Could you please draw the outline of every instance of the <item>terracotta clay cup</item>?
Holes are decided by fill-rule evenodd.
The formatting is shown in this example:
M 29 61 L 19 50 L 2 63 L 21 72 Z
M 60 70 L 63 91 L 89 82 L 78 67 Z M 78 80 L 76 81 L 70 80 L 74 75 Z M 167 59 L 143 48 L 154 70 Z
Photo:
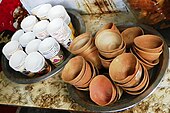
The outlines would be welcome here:
M 164 51 L 161 51 L 157 53 L 153 53 L 141 50 L 135 46 L 133 46 L 133 48 L 143 59 L 147 60 L 147 61 L 152 63 L 153 62 L 157 59 L 159 59 L 159 57 L 162 53 Z
M 88 62 L 86 62 L 86 66 L 85 71 L 83 75 L 80 80 L 73 84 L 74 85 L 78 87 L 80 87 L 84 84 L 86 83 L 91 79 L 92 75 L 92 71 L 90 65 L 89 66 Z
M 75 87 L 79 90 L 88 91 L 89 89 L 89 85 L 91 81 L 95 76 L 99 74 L 99 73 L 97 69 L 97 67 L 96 69 L 92 62 L 88 62 L 91 68 L 92 74 L 92 75 L 89 81 L 84 84 L 80 85 L 82 86 L 78 85 L 80 86 L 75 85 Z
M 85 59 L 81 56 L 78 56 L 71 58 L 65 66 L 62 72 L 62 73 L 61 77 L 63 81 L 71 84 L 74 84 L 80 80 L 83 76 L 85 72 L 86 68 L 86 63 Z
M 148 70 L 149 70 L 159 63 L 159 59 L 157 59 L 152 62 L 150 62 L 146 60 L 138 54 L 134 48 L 132 48 L 134 47 L 130 48 L 131 53 L 132 53 L 136 56 L 140 63 L 144 65 L 147 69 Z
M 135 46 L 144 51 L 154 53 L 159 53 L 161 50 L 162 52 L 162 50 L 164 43 L 163 41 L 159 36 L 155 35 L 143 35 L 136 37 L 134 40 L 134 42 Z
M 102 31 L 106 29 L 111 29 L 111 28 L 113 24 L 114 23 L 109 23 L 103 26 L 96 32 L 95 37 Z
M 97 75 L 91 82 L 89 87 L 90 95 L 91 100 L 100 106 L 104 106 L 108 105 L 114 101 L 117 95 L 116 88 L 112 83 L 106 76 L 102 75 Z
M 119 30 L 115 24 L 113 22 L 112 25 L 111 30 L 112 30 L 118 33 L 119 34 L 121 34 Z
M 138 36 L 145 34 L 144 33 L 143 29 L 140 27 L 132 27 L 125 29 L 121 34 L 123 38 L 123 39 L 125 42 L 127 46 L 127 48 L 129 48 L 133 45 L 134 39 Z
M 98 56 L 98 52 L 97 49 L 94 44 L 94 40 L 91 35 L 91 33 L 87 33 L 89 32 L 85 33 L 84 33 L 75 38 L 71 44 L 69 49 L 71 53 L 82 56 L 88 61 L 91 61 L 99 70 L 101 67 L 101 62 Z
M 126 44 L 123 40 L 123 47 L 119 49 L 116 51 L 108 53 L 109 52 L 104 52 L 99 50 L 99 53 L 106 58 L 113 58 L 125 52 L 126 50 Z
M 99 57 L 101 61 L 102 66 L 106 69 L 108 69 L 110 65 L 110 64 L 114 58 L 109 58 L 111 59 L 106 58 L 100 54 L 99 53 Z
M 99 69 L 101 69 L 102 66 L 101 61 L 99 57 L 99 53 L 96 47 L 92 52 L 86 55 L 85 59 L 88 61 L 92 62 L 96 68 L 97 67 Z
M 135 74 L 136 69 L 136 65 L 139 63 L 137 63 L 138 61 L 135 56 L 131 53 L 122 53 L 122 54 L 113 59 L 113 60 L 110 65 L 109 68 L 109 74 L 110 76 L 113 81 L 118 82 L 128 77 L 128 76 L 133 74 L 134 72 Z
M 149 78 L 149 74 L 146 68 L 144 67 L 146 66 L 141 66 L 143 67 L 143 71 L 144 75 L 146 78 L 146 83 L 142 82 L 144 83 L 142 84 L 137 85 L 139 86 L 133 87 L 133 89 L 130 89 L 124 91 L 127 92 L 129 94 L 134 95 L 138 95 L 142 93 L 148 88 L 149 82 L 150 81 Z M 143 79 L 143 81 L 144 81 L 144 80 Z M 129 91 L 130 90 L 132 91 Z
M 88 57 L 86 56 L 92 52 L 97 49 L 94 43 L 94 38 L 92 38 L 92 42 L 86 50 L 80 53 L 79 54 L 79 55 L 85 57 L 83 58 Z
M 135 67 L 135 70 L 133 74 L 129 75 L 124 79 L 117 81 L 115 83 L 120 85 L 125 84 L 132 80 L 134 77 L 135 79 L 135 76 L 137 73 L 139 69 L 140 65 L 139 61 L 137 61 L 137 63 Z
M 120 34 L 120 32 L 114 23 L 107 23 L 107 24 L 103 26 L 96 32 L 95 37 L 102 31 L 106 29 L 110 29 Z
M 84 51 L 91 45 L 92 41 L 92 37 L 90 32 L 85 32 L 87 33 L 84 33 L 76 37 L 72 42 L 69 47 L 69 51 L 74 54 L 76 55 L 82 53 Z
M 117 92 L 118 98 L 117 99 L 118 101 L 121 97 L 123 93 L 123 89 L 120 87 L 116 85 L 115 85 Z
M 149 80 L 149 76 L 148 73 L 146 72 L 147 70 L 145 70 L 143 69 L 143 72 L 142 72 L 142 77 L 140 83 L 137 86 L 134 86 L 134 87 L 124 88 L 126 91 L 140 91 L 143 88 L 144 88 Z M 143 68 L 143 65 L 142 65 L 142 68 Z M 144 72 L 145 71 L 145 72 Z
M 101 67 L 101 62 L 98 56 L 98 54 L 99 54 L 97 49 L 94 43 L 94 38 L 92 38 L 92 42 L 90 46 L 84 51 L 79 54 L 79 55 L 84 57 L 86 60 L 92 62 L 99 70 Z
M 136 73 L 135 73 L 133 78 L 131 80 L 124 84 L 117 84 L 120 86 L 124 88 L 133 87 L 138 85 L 141 80 L 142 74 L 142 67 L 140 63 L 139 64 L 139 68 Z
M 89 87 L 84 88 L 78 87 L 75 88 L 82 91 L 89 91 Z
M 105 52 L 112 52 L 116 50 L 117 49 L 118 49 L 122 48 L 123 44 L 123 40 L 121 36 L 121 35 L 116 32 L 114 32 L 114 31 L 110 29 L 106 29 L 102 31 L 96 36 L 95 40 L 95 44 L 98 49 L 99 50 Z

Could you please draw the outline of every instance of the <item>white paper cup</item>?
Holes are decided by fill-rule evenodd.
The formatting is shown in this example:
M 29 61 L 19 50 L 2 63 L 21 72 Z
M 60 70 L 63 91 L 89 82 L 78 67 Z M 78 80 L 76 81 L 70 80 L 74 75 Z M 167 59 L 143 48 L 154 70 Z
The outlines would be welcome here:
M 38 22 L 34 25 L 33 30 L 34 33 L 37 38 L 42 39 L 43 39 L 49 36 L 49 33 L 47 31 L 47 27 L 49 23 L 50 22 L 46 20 L 42 20 Z
M 49 59 L 55 56 L 60 50 L 61 49 L 59 44 L 54 38 L 50 37 L 45 39 L 40 43 L 39 48 L 40 49 L 38 49 L 41 54 L 47 59 Z
M 26 70 L 31 72 L 36 73 L 42 71 L 43 71 L 44 65 L 45 67 L 45 62 L 46 62 L 44 57 L 38 52 L 33 52 L 29 54 L 28 55 L 25 60 L 25 66 Z
M 35 39 L 35 36 L 33 32 L 28 32 L 24 33 L 21 37 L 20 35 L 19 42 L 22 46 L 22 47 L 26 47 L 29 42 Z
M 70 29 L 62 19 L 58 18 L 57 18 L 53 20 L 48 24 L 47 28 L 47 32 L 54 38 L 61 43 L 64 47 L 68 49 L 68 47 L 69 47 L 67 43 L 63 42 L 66 40 L 70 40 L 69 44 L 71 41 L 72 43 L 73 38 L 74 40 L 74 35 L 73 35 L 71 30 Z
M 9 60 L 13 53 L 14 53 L 18 50 L 23 50 L 23 49 L 19 42 L 14 40 L 15 41 L 11 41 L 9 42 L 3 47 L 2 52 L 8 60 Z
M 54 38 L 49 37 L 49 38 L 44 39 L 40 44 L 39 47 L 39 51 L 45 58 L 50 60 L 53 64 L 53 65 L 57 66 L 57 65 L 62 63 L 64 60 L 64 56 L 59 44 Z
M 45 4 L 41 4 L 39 5 L 38 5 L 31 9 L 31 14 L 35 16 L 37 15 L 37 12 L 39 8 L 43 5 Z
M 29 54 L 32 52 L 34 52 L 38 51 L 38 48 L 41 42 L 41 40 L 39 39 L 35 39 L 31 41 L 27 44 L 27 45 L 25 49 L 26 53 Z
M 11 41 L 16 40 L 14 41 L 19 41 L 20 36 L 24 34 L 24 31 L 21 29 L 17 30 L 12 36 Z
M 38 20 L 35 16 L 31 15 L 28 16 L 22 20 L 21 24 L 21 28 L 26 32 L 28 32 L 32 31 L 33 26 L 38 22 Z
M 23 50 L 19 50 L 17 51 L 13 54 L 12 55 L 10 59 L 9 60 L 9 66 L 16 71 L 18 71 L 22 73 L 25 71 L 25 66 L 24 65 L 25 59 L 27 55 Z
M 48 19 L 51 21 L 56 18 L 60 18 L 64 20 L 64 22 L 68 25 L 71 30 L 74 36 L 75 34 L 75 30 L 72 24 L 71 19 L 66 10 L 64 7 L 65 6 L 60 5 L 56 5 L 54 6 L 49 10 L 48 15 Z
M 65 8 L 61 5 L 56 5 L 52 7 L 48 12 L 48 19 L 51 21 L 56 18 L 60 18 L 64 20 L 64 21 L 68 26 L 70 24 L 71 20 Z
M 48 12 L 52 7 L 52 5 L 50 4 L 43 4 L 39 5 L 35 7 L 31 10 L 32 14 L 36 15 L 39 19 L 44 20 L 42 19 L 47 19 Z

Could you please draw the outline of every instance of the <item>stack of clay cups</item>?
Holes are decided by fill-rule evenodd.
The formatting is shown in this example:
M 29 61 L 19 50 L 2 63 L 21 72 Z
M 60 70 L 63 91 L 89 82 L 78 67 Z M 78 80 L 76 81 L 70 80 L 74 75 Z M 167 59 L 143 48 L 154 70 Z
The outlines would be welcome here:
M 101 62 L 98 55 L 98 51 L 94 43 L 94 38 L 92 38 L 92 36 L 90 32 L 85 32 L 87 33 L 84 33 L 76 37 L 70 45 L 69 50 L 72 54 L 83 56 L 86 60 L 92 62 L 96 68 L 97 67 L 99 70 L 101 67 Z
M 114 24 L 112 24 L 110 25 L 108 24 L 106 25 L 96 33 L 95 40 L 95 44 L 98 49 L 99 53 L 99 57 L 103 66 L 103 67 L 108 69 L 111 62 L 115 57 L 125 52 L 126 50 L 126 45 L 123 40 L 120 34 L 120 33 Z M 106 28 L 110 28 L 106 26 L 110 26 L 112 25 L 112 27 L 110 27 L 115 29 L 104 29 Z
M 93 64 L 93 63 L 87 61 L 81 56 L 76 56 L 69 60 L 69 61 L 65 66 L 62 72 L 62 73 L 61 77 L 63 81 L 70 84 L 75 86 L 77 89 L 86 91 L 89 90 L 89 85 L 92 79 L 98 74 L 98 70 Z
M 98 76 L 94 77 L 90 84 L 89 89 L 90 97 L 92 101 L 101 106 L 105 106 L 115 102 L 118 100 L 119 100 L 123 93 L 123 90 L 118 86 L 117 86 L 110 81 L 105 75 L 96 75 Z
M 96 32 L 95 37 L 102 31 L 106 29 L 111 29 L 116 32 L 120 34 L 120 31 L 119 30 L 114 23 L 109 23 L 107 24 L 106 24 L 103 26 Z
M 154 35 L 149 35 L 150 34 L 146 35 L 143 35 L 139 36 L 134 39 L 134 44 L 132 48 L 131 47 L 131 52 L 136 55 L 136 56 L 139 60 L 141 64 L 142 63 L 148 70 L 152 68 L 159 63 L 159 58 L 163 51 L 163 47 L 164 43 L 162 39 L 158 36 Z
M 131 27 L 127 28 L 121 32 L 121 35 L 123 39 L 126 44 L 126 48 L 128 48 L 132 47 L 134 39 L 138 36 L 143 35 L 144 35 L 144 32 L 142 28 L 140 27 Z
M 147 69 L 143 65 L 139 63 L 138 59 L 131 53 L 123 53 L 115 58 L 111 63 L 109 69 L 109 74 L 112 80 L 119 86 L 123 88 L 123 90 L 129 94 L 136 95 L 140 94 L 145 91 L 148 86 L 149 82 L 149 75 Z

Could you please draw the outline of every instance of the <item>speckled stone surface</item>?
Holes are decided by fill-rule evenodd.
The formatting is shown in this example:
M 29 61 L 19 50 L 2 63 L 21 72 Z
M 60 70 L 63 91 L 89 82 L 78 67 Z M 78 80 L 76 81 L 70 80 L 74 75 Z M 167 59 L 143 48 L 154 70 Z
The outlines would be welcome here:
M 31 84 L 17 84 L 12 82 L 5 77 L 3 72 L 1 70 L 0 75 L 0 104 L 23 106 L 36 107 L 43 108 L 62 109 L 67 110 L 82 111 L 86 111 L 86 109 L 77 104 L 70 96 L 67 89 L 66 84 L 62 81 L 60 77 L 61 73 L 58 74 L 46 80 L 37 83 Z M 170 111 L 170 66 L 169 66 L 166 72 L 162 81 L 159 86 L 154 92 L 154 93 L 132 108 L 129 109 L 121 112 L 125 113 L 169 113 Z M 132 20 L 128 20 L 128 17 L 125 18 L 120 20 L 120 18 L 123 18 L 126 14 L 121 13 L 123 14 L 103 15 L 95 15 L 91 16 L 87 15 L 84 15 L 83 18 L 86 24 L 87 31 L 92 31 L 90 32 L 94 33 L 104 24 L 110 22 L 114 22 L 117 24 L 123 24 L 134 21 Z M 127 15 L 130 16 L 132 15 Z

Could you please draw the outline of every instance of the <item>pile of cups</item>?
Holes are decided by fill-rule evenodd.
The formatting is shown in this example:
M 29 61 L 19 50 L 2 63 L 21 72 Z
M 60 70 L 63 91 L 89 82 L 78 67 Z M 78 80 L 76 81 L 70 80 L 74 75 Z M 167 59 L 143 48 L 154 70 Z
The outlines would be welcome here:
M 150 34 L 146 35 L 143 35 L 139 36 L 134 39 L 134 44 L 132 48 L 131 47 L 131 52 L 136 55 L 136 56 L 139 60 L 141 64 L 142 63 L 148 70 L 152 68 L 159 63 L 159 58 L 163 51 L 163 46 L 164 44 L 162 39 L 158 36 L 154 35 L 149 35 Z
M 132 47 L 133 45 L 134 39 L 138 36 L 144 35 L 144 32 L 142 28 L 138 26 L 139 27 L 131 27 L 127 28 L 121 32 L 121 35 L 126 44 L 126 48 L 128 48 L 128 49 Z
M 120 99 L 121 95 L 122 95 L 123 91 L 122 89 L 111 82 L 106 76 L 107 75 L 99 75 L 98 69 L 93 65 L 93 63 L 87 61 L 81 56 L 75 56 L 74 58 L 70 59 L 68 63 L 65 66 L 62 72 L 62 73 L 61 77 L 63 81 L 72 85 L 79 90 L 88 91 L 89 91 L 90 97 L 92 101 L 101 106 L 105 106 L 111 103 L 113 103 Z
M 10 42 L 9 42 L 4 46 L 2 51 L 5 56 L 9 61 L 9 65 L 16 71 L 19 71 L 29 76 L 33 76 L 35 72 L 40 74 L 43 72 L 44 74 L 49 72 L 50 70 L 51 72 L 51 67 L 46 61 L 47 58 L 53 65 L 57 67 L 59 65 L 64 61 L 64 54 L 60 46 L 60 44 L 66 48 L 67 50 L 74 37 L 73 33 L 75 33 L 74 29 L 72 25 L 71 20 L 64 7 L 60 5 L 57 5 L 52 7 L 51 4 L 42 4 L 32 9 L 32 15 L 29 15 L 21 21 L 21 29 L 17 30 L 13 35 Z M 43 70 L 46 70 L 46 68 L 49 69 L 48 72 Z M 29 62 L 33 60 L 34 58 L 34 62 Z
M 126 45 L 122 38 L 122 36 L 121 36 L 119 31 L 116 26 L 112 23 L 109 23 L 104 26 L 96 33 L 95 38 L 95 44 L 99 52 L 99 57 L 103 66 L 108 69 L 111 62 L 115 57 L 125 52 L 126 50 Z
M 68 63 L 65 66 L 62 72 L 62 77 L 61 75 L 62 80 L 66 82 L 67 83 L 74 85 L 77 89 L 86 91 L 89 90 L 89 85 L 92 79 L 98 74 L 98 70 L 93 64 L 93 63 L 87 61 L 81 56 L 75 56 L 74 58 L 70 59 Z
M 109 70 L 109 74 L 112 80 L 125 91 L 129 94 L 133 95 L 137 95 L 140 94 L 145 91 L 149 84 L 149 75 L 147 70 L 145 66 L 141 64 L 140 63 L 136 57 L 131 53 L 124 53 L 118 56 L 114 59 L 113 60 L 110 65 Z
M 69 49 L 73 54 L 78 55 L 71 59 L 68 64 L 66 64 L 62 73 L 62 80 L 73 85 L 78 89 L 86 91 L 89 90 L 89 94 L 92 101 L 101 106 L 105 106 L 115 102 L 120 99 L 121 96 L 124 91 L 129 94 L 134 95 L 138 95 L 144 92 L 148 88 L 150 80 L 149 74 L 148 70 L 154 66 L 159 63 L 159 58 L 163 51 L 163 41 L 159 36 L 153 35 L 144 35 L 144 30 L 140 27 L 131 27 L 124 29 L 121 33 L 119 30 L 113 23 L 110 23 L 105 25 L 96 33 L 93 39 L 91 33 L 84 33 L 76 37 L 70 45 Z M 100 74 L 93 76 L 91 76 L 92 74 L 89 67 L 93 70 L 93 64 L 95 68 L 96 66 L 96 70 L 99 69 Z M 84 87 L 84 83 L 88 83 L 88 86 Z M 86 65 L 90 63 L 90 66 Z M 148 64 L 153 64 L 149 66 Z M 100 66 L 103 65 L 103 67 Z
M 93 38 L 91 33 L 89 32 L 85 32 L 87 33 L 84 33 L 76 37 L 71 44 L 69 48 L 69 51 L 73 54 L 83 56 L 86 60 L 92 62 L 99 70 L 101 67 L 101 62 L 98 55 L 98 51 L 94 43 L 94 38 Z
M 68 14 L 65 8 L 61 5 L 57 5 L 53 6 L 50 4 L 42 4 L 35 7 L 31 10 L 32 15 L 30 15 L 23 19 L 23 20 L 21 23 L 21 27 L 25 32 L 30 31 L 34 32 L 35 36 L 40 39 L 44 39 L 49 36 L 53 37 L 54 38 L 62 45 L 67 49 L 74 38 L 75 31 L 71 22 L 71 19 Z

